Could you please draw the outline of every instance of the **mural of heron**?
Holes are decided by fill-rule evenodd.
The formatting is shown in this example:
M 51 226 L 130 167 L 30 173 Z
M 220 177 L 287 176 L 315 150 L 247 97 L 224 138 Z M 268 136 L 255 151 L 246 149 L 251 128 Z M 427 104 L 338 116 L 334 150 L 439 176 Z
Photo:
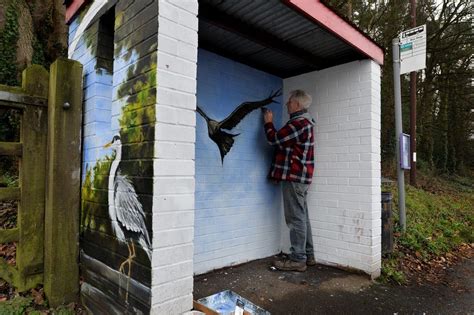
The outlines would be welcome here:
M 125 275 L 125 266 L 128 265 L 128 273 L 126 300 L 128 299 L 128 291 L 131 272 L 131 268 L 133 260 L 136 256 L 135 247 L 135 242 L 139 244 L 145 251 L 151 262 L 151 243 L 145 223 L 145 213 L 132 184 L 125 174 L 121 174 L 120 165 L 122 154 L 122 145 L 120 135 L 115 135 L 110 143 L 105 145 L 106 148 L 110 147 L 115 150 L 115 158 L 111 164 L 109 176 L 108 189 L 108 209 L 113 231 L 118 240 L 127 244 L 129 255 L 127 259 L 120 264 L 119 271 Z
M 210 139 L 216 143 L 219 149 L 222 163 L 226 154 L 229 152 L 232 147 L 234 142 L 234 138 L 240 134 L 232 134 L 223 130 L 231 130 L 239 124 L 242 119 L 255 109 L 261 108 L 266 105 L 273 103 L 278 103 L 273 99 L 281 95 L 281 88 L 275 92 L 272 91 L 266 99 L 259 101 L 249 102 L 245 102 L 239 105 L 233 112 L 220 122 L 210 118 L 206 114 L 198 105 L 196 111 L 206 120 L 208 128 L 208 132 Z

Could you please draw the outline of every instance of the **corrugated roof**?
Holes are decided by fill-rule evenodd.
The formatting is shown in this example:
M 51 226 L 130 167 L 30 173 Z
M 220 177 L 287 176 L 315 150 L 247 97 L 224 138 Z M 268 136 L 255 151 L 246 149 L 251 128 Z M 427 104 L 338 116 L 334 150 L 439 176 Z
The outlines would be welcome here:
M 371 58 L 379 64 L 383 64 L 383 49 L 375 43 L 352 23 L 336 13 L 321 0 L 199 0 L 199 46 L 235 60 L 284 78 L 303 73 L 326 68 L 356 60 Z M 76 14 L 81 7 L 91 0 L 67 0 L 67 21 Z M 118 0 L 109 0 L 110 6 Z
M 274 0 L 242 0 L 238 1 L 212 0 L 199 0 L 199 46 L 203 48 L 284 78 L 303 73 L 326 68 L 356 60 L 367 59 L 367 56 L 346 42 L 328 31 L 306 16 L 301 14 L 289 6 L 284 1 Z

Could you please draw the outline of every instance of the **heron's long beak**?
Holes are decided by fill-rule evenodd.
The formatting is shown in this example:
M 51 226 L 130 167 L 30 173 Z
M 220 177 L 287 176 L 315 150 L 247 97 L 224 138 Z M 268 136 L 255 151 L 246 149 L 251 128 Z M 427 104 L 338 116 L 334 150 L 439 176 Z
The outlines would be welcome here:
M 102 147 L 105 148 L 109 148 L 112 144 L 112 142 L 110 142 L 106 144 Z

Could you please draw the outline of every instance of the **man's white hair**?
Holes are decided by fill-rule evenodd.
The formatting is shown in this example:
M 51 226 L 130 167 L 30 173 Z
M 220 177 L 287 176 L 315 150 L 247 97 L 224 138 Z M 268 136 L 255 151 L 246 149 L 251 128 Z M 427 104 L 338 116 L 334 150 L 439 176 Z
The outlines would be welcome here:
M 302 108 L 307 109 L 309 108 L 312 103 L 312 98 L 309 94 L 302 90 L 295 90 L 290 92 L 290 99 L 291 99 L 298 102 Z

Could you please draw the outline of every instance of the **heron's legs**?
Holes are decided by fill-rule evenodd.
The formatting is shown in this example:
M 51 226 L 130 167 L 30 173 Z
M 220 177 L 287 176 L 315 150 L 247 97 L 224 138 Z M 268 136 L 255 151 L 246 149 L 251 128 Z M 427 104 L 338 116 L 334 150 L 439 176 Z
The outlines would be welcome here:
M 123 262 L 122 263 L 119 268 L 119 272 L 125 274 L 125 265 L 129 264 L 128 265 L 127 280 L 125 299 L 126 304 L 128 302 L 128 298 L 129 286 L 131 274 L 131 269 L 133 260 L 136 256 L 136 254 L 134 244 L 132 240 L 129 244 L 128 242 L 127 245 L 129 252 L 129 257 Z

